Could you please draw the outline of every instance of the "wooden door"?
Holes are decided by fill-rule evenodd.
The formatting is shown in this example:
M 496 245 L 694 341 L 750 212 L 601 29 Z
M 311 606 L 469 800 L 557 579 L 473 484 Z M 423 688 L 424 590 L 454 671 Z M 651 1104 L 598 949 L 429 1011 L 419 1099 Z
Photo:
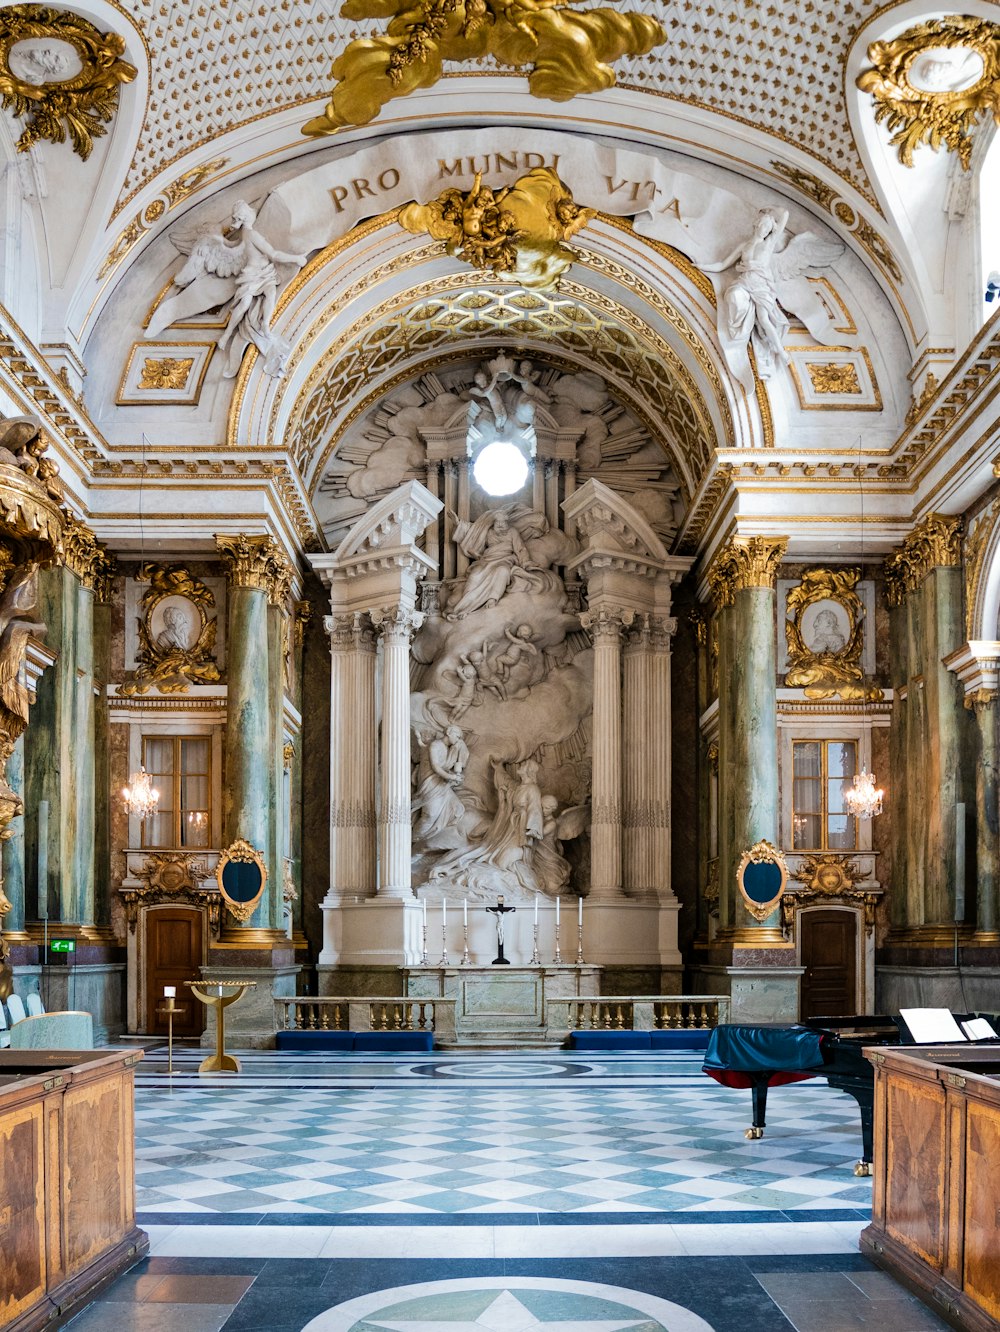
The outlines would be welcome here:
M 167 1034 L 167 1017 L 161 1012 L 164 986 L 174 985 L 177 990 L 176 1000 L 179 1010 L 174 1016 L 173 1029 L 175 1037 L 195 1037 L 200 1035 L 204 1027 L 204 1006 L 192 996 L 184 981 L 199 979 L 203 957 L 204 912 L 196 908 L 171 907 L 147 911 L 145 915 L 146 929 L 147 981 L 146 1031 L 151 1034 Z
M 851 911 L 819 910 L 800 913 L 801 964 L 805 969 L 801 982 L 801 1015 L 803 1019 L 827 1016 L 845 1016 L 857 1013 L 857 915 Z

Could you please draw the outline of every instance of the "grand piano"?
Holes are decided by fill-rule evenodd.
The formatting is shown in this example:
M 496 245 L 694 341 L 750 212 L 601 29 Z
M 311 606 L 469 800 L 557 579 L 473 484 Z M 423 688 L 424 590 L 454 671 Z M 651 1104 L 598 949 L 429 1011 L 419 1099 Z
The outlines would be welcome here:
M 858 1177 L 872 1174 L 874 1093 L 874 1070 L 863 1054 L 864 1048 L 882 1045 L 918 1045 L 904 1017 L 852 1016 L 806 1020 L 797 1024 L 726 1024 L 713 1029 L 706 1052 L 702 1071 L 724 1086 L 752 1089 L 753 1124 L 744 1133 L 749 1140 L 764 1137 L 768 1088 L 821 1076 L 834 1088 L 848 1093 L 857 1101 L 861 1116 L 862 1154 L 853 1171 Z M 995 1022 L 989 1014 L 954 1015 L 957 1023 L 982 1019 Z M 976 1042 L 1000 1044 L 996 1039 Z

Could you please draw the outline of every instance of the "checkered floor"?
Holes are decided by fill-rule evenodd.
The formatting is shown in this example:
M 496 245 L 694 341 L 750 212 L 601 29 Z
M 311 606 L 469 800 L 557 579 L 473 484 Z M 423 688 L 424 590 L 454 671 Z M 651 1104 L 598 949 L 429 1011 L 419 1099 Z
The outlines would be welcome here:
M 417 1060 L 403 1066 L 418 1076 L 400 1077 L 400 1061 L 357 1065 L 323 1063 L 327 1075 L 310 1077 L 293 1059 L 276 1064 L 251 1055 L 240 1078 L 196 1080 L 192 1055 L 180 1064 L 189 1070 L 171 1085 L 152 1059 L 141 1069 L 137 1099 L 137 1206 L 151 1222 L 157 1214 L 266 1214 L 649 1213 L 746 1213 L 763 1210 L 860 1216 L 871 1206 L 871 1182 L 851 1173 L 861 1148 L 857 1104 L 819 1080 L 771 1091 L 766 1138 L 747 1142 L 742 1133 L 750 1118 L 750 1093 L 726 1090 L 700 1074 L 698 1058 L 684 1054 L 657 1060 L 658 1077 L 639 1061 L 465 1058 L 460 1083 L 455 1060 Z

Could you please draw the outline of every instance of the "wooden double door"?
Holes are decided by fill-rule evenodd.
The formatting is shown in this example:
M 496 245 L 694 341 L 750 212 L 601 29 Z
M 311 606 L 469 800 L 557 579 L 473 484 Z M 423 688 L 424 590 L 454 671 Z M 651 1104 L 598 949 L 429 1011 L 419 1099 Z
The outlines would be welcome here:
M 197 908 L 176 906 L 151 909 L 145 913 L 146 965 L 146 1031 L 151 1034 L 167 1034 L 168 1019 L 162 1010 L 164 986 L 176 986 L 176 1003 L 179 1011 L 174 1014 L 173 1029 L 174 1037 L 199 1037 L 204 1029 L 204 1005 L 192 995 L 183 982 L 199 979 L 204 958 L 205 914 Z
M 800 963 L 805 969 L 801 980 L 800 1013 L 801 1019 L 853 1015 L 858 1011 L 857 983 L 858 931 L 858 917 L 855 912 L 843 910 L 816 910 L 802 912 L 798 918 L 800 945 Z

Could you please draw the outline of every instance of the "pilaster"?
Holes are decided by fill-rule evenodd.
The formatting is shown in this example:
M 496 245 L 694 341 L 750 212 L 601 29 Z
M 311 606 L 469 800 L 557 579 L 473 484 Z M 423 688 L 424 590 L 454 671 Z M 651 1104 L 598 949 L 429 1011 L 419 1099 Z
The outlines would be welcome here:
M 591 876 L 590 900 L 597 902 L 614 901 L 622 897 L 622 706 L 621 683 L 621 632 L 635 619 L 632 611 L 600 607 L 581 614 L 581 624 L 590 632 L 594 646 L 592 769 Z
M 401 605 L 373 609 L 371 619 L 380 635 L 382 646 L 381 730 L 380 761 L 381 784 L 378 828 L 379 868 L 378 896 L 403 900 L 412 897 L 410 727 L 410 646 L 413 634 L 423 621 L 423 614 Z

